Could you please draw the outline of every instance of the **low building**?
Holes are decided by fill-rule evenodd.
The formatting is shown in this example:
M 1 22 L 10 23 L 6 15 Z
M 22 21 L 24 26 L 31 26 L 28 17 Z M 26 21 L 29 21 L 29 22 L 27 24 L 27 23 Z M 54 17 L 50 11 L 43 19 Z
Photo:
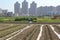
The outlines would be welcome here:
M 13 16 L 13 12 L 8 12 L 7 15 L 8 16 L 10 17 Z

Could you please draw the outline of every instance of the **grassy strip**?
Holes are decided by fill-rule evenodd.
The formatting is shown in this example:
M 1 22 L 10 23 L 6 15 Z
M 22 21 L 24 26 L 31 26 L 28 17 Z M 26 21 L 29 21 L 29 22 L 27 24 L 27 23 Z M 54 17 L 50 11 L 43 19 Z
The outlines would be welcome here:
M 33 21 L 40 22 L 49 22 L 47 23 L 56 22 L 60 22 L 60 20 L 55 20 L 47 19 L 43 19 L 41 20 L 35 20 Z
M 31 18 L 32 18 L 33 23 L 34 22 L 50 22 L 48 23 L 55 22 L 60 22 L 60 19 L 57 19 L 45 18 L 34 17 L 30 17 L 32 16 L 28 17 L 0 17 L 0 22 L 9 22 L 7 23 L 12 22 L 16 22 L 15 18 L 16 19 L 18 19 L 18 22 L 22 22 L 22 23 L 30 21 L 27 19 Z M 37 19 L 35 20 L 34 18 L 35 18 Z M 31 19 L 30 19 L 30 20 L 31 20 Z

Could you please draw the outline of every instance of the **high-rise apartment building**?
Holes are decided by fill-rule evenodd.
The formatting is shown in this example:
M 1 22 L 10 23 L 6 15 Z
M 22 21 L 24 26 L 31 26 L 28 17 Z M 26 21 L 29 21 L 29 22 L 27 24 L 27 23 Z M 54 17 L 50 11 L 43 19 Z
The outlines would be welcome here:
M 16 16 L 19 16 L 20 12 L 20 3 L 18 2 L 17 1 L 14 5 L 14 12 Z
M 29 12 L 30 16 L 37 16 L 37 6 L 35 2 L 33 1 L 30 5 L 30 7 Z
M 23 16 L 27 16 L 28 14 L 28 2 L 25 0 L 22 2 L 22 14 Z

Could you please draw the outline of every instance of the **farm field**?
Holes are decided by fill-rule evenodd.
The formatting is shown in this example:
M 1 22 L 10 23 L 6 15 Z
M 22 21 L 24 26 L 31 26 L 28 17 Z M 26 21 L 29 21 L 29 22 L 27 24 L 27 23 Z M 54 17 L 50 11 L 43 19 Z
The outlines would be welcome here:
M 23 28 L 29 25 L 25 24 L 0 24 L 0 38 L 10 34 Z
M 6 24 L 8 23 L 4 24 L 0 23 L 0 40 L 60 40 L 60 24 L 56 25 L 58 24 L 12 24 L 14 23 Z

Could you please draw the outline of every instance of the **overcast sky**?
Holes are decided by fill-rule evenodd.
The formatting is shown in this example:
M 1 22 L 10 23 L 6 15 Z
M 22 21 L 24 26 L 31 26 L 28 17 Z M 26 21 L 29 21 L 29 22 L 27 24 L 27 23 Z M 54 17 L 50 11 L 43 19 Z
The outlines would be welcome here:
M 60 5 L 60 0 L 27 0 L 27 1 L 29 4 L 32 3 L 32 1 L 35 1 L 36 2 L 38 7 L 41 6 L 55 6 Z M 0 8 L 4 9 L 8 9 L 8 11 L 14 11 L 14 3 L 17 1 L 22 5 L 23 0 L 0 0 Z M 31 5 L 29 5 L 29 6 L 30 6 Z

